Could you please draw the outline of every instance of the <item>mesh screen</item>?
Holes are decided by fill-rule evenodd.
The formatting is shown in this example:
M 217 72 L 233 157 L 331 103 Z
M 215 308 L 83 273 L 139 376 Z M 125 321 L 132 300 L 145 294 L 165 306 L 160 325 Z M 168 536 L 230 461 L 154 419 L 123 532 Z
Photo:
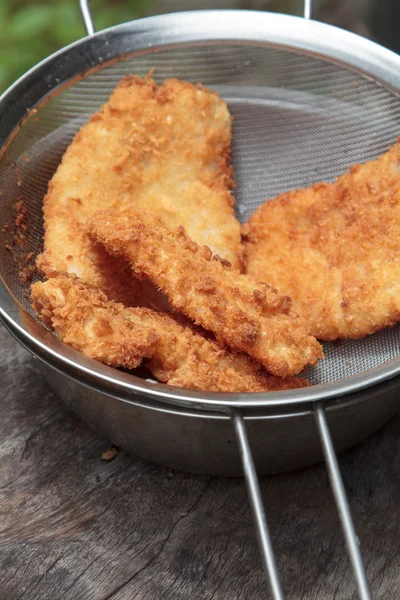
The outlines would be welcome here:
M 146 53 L 113 65 L 91 74 L 58 94 L 27 120 L 8 147 L 0 162 L 0 227 L 3 242 L 0 246 L 1 276 L 17 300 L 30 310 L 28 298 L 30 281 L 24 281 L 42 242 L 42 222 L 41 205 L 48 183 L 73 135 L 92 113 L 104 103 L 121 77 L 127 74 L 145 75 L 152 67 L 156 67 L 154 77 L 159 83 L 169 76 L 203 84 L 219 92 L 227 101 L 234 119 L 233 163 L 237 180 L 236 197 L 238 218 L 244 222 L 260 203 L 282 191 L 309 185 L 317 180 L 330 180 L 343 173 L 351 164 L 377 158 L 400 135 L 400 104 L 398 98 L 381 86 L 361 75 L 328 62 L 294 52 L 254 46 L 237 46 L 218 44 Z M 325 345 L 326 360 L 310 372 L 313 383 L 337 380 L 376 366 L 399 354 L 400 329 L 396 327 L 361 340 Z

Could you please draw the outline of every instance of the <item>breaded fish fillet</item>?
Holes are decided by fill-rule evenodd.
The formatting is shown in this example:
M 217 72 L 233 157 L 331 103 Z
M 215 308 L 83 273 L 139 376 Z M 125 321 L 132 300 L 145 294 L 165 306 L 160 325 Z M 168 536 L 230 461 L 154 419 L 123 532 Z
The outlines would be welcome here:
M 136 368 L 145 356 L 147 360 L 146 365 L 156 378 L 171 385 L 201 390 L 229 392 L 251 392 L 274 391 L 303 387 L 309 384 L 305 379 L 290 377 L 286 379 L 279 379 L 267 374 L 260 365 L 245 355 L 230 350 L 178 323 L 171 315 L 144 308 L 125 308 L 122 304 L 111 301 L 100 290 L 87 286 L 73 276 L 59 275 L 43 283 L 39 282 L 32 285 L 32 295 L 36 311 L 47 324 L 51 325 L 62 340 L 90 357 L 115 367 Z
M 333 183 L 318 183 L 309 188 L 296 190 L 283 194 L 261 206 L 253 215 L 243 230 L 247 240 L 245 250 L 248 273 L 258 279 L 265 279 L 282 293 L 291 296 L 295 310 L 304 317 L 311 333 L 321 340 L 334 340 L 340 338 L 359 338 L 400 321 L 400 148 L 398 143 L 377 160 L 354 166 Z
M 234 201 L 230 191 L 233 181 L 230 163 L 231 143 L 231 119 L 226 103 L 216 94 L 200 86 L 172 79 L 159 86 L 150 78 L 124 77 L 107 102 L 76 135 L 49 185 L 48 193 L 44 200 L 44 252 L 38 259 L 38 267 L 47 275 L 54 271 L 74 273 L 84 281 L 105 291 L 110 298 L 132 305 L 138 302 L 138 284 L 122 260 L 116 262 L 92 244 L 88 238 L 84 224 L 95 211 L 103 208 L 124 209 L 131 207 L 143 208 L 160 215 L 169 227 L 184 226 L 193 238 L 201 244 L 207 244 L 218 254 L 238 266 L 241 249 L 240 226 L 234 215 Z
M 101 242 L 110 254 L 124 257 L 129 260 L 135 273 L 147 276 L 167 297 L 174 308 L 206 329 L 213 332 L 220 343 L 247 353 L 263 364 L 267 371 L 277 376 L 283 377 L 300 372 L 307 364 L 315 364 L 322 355 L 322 348 L 315 339 L 308 335 L 301 319 L 292 313 L 290 298 L 279 295 L 276 290 L 248 276 L 242 275 L 219 259 L 214 261 L 209 247 L 200 247 L 187 237 L 182 226 L 174 232 L 168 231 L 158 218 L 145 212 L 129 211 L 120 213 L 110 210 L 97 212 L 88 222 L 91 235 L 96 241 Z

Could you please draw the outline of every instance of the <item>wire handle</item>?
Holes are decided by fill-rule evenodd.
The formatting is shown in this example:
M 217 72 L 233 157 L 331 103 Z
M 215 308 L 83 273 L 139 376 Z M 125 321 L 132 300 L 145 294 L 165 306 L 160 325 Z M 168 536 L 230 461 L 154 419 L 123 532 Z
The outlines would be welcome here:
M 85 28 L 88 36 L 92 36 L 95 32 L 94 23 L 89 4 L 89 0 L 80 0 L 80 9 Z M 304 18 L 307 20 L 311 19 L 312 9 L 312 0 L 304 0 L 303 13 Z
M 340 471 L 336 454 L 330 433 L 327 421 L 325 408 L 322 403 L 317 403 L 314 408 L 314 413 L 331 486 L 337 507 L 339 518 L 341 522 L 349 556 L 356 582 L 358 594 L 360 600 L 371 600 L 368 584 L 361 554 L 359 540 L 356 534 L 342 477 Z
M 346 543 L 355 579 L 359 600 L 371 600 L 370 593 L 361 554 L 358 537 L 357 537 L 336 455 L 327 421 L 325 408 L 322 403 L 315 403 L 314 408 L 314 414 L 328 473 L 332 491 L 334 496 Z M 248 490 L 249 497 L 257 532 L 261 555 L 268 578 L 273 600 L 284 600 L 279 574 L 269 532 L 258 479 L 246 430 L 245 421 L 240 411 L 235 409 L 231 409 L 231 415 L 240 451 L 244 474 Z
M 268 527 L 258 479 L 243 417 L 239 410 L 231 409 L 231 415 L 240 451 L 249 497 L 257 532 L 261 555 L 264 567 L 267 573 L 273 600 L 284 600 L 284 597 L 280 581 L 274 553 Z
M 90 8 L 89 4 L 89 0 L 80 0 L 80 9 L 85 28 L 88 36 L 92 36 L 95 32 L 95 29 L 93 19 Z
M 310 20 L 312 15 L 312 0 L 304 0 L 303 13 L 303 15 L 306 20 Z

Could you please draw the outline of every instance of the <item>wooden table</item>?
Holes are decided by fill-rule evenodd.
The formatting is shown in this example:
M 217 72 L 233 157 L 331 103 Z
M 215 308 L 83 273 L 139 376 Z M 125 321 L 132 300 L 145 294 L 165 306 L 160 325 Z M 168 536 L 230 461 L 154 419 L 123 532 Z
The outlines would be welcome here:
M 267 584 L 261 569 L 247 497 L 243 481 L 218 479 L 171 472 L 121 452 L 109 463 L 99 458 L 111 446 L 65 410 L 36 369 L 36 362 L 1 328 L 0 333 L 0 360 L 2 391 L 0 421 L 0 600 L 263 600 L 269 597 Z M 320 466 L 305 471 L 263 479 L 262 487 L 287 600 L 348 600 L 356 597 L 339 525 L 324 468 Z M 384 429 L 356 449 L 341 456 L 341 464 L 375 599 L 400 600 L 400 421 L 398 417 Z

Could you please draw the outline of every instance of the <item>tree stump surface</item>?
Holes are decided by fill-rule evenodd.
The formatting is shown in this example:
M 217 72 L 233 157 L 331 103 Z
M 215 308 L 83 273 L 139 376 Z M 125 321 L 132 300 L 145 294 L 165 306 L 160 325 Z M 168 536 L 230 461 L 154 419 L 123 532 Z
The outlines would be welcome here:
M 101 454 L 111 448 L 110 442 L 100 438 L 66 410 L 37 370 L 37 363 L 4 329 L 0 328 L 0 364 L 2 388 L 0 430 L 0 600 L 264 600 L 270 597 L 266 580 L 261 567 L 244 481 L 196 476 L 168 470 L 145 462 L 122 451 L 111 461 L 101 461 Z M 262 479 L 262 489 L 278 564 L 287 600 L 355 600 L 357 596 L 325 468 L 321 465 L 304 471 L 270 477 Z M 374 600 L 393 600 L 400 597 L 400 419 L 396 418 L 382 430 L 356 448 L 341 455 L 340 462 L 364 557 Z

